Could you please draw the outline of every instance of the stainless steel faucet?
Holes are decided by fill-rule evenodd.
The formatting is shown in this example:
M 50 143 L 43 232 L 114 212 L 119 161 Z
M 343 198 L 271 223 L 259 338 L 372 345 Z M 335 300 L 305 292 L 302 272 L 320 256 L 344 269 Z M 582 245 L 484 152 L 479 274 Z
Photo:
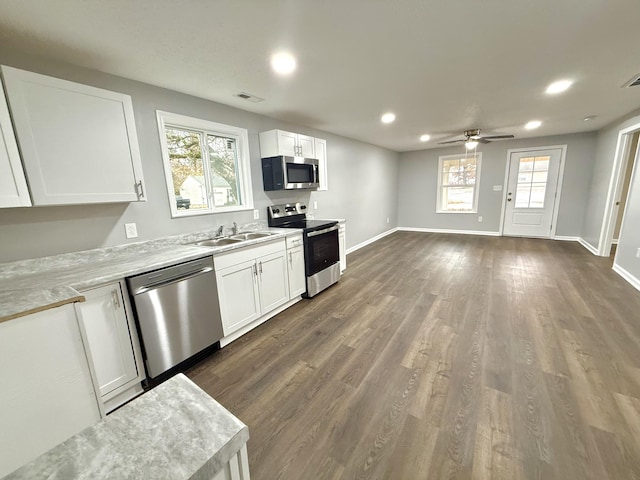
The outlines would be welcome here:
M 236 222 L 234 220 L 232 230 L 232 234 L 235 235 L 238 233 L 238 227 Z
M 216 237 L 221 237 L 223 235 L 223 231 L 224 225 L 220 225 L 216 232 Z

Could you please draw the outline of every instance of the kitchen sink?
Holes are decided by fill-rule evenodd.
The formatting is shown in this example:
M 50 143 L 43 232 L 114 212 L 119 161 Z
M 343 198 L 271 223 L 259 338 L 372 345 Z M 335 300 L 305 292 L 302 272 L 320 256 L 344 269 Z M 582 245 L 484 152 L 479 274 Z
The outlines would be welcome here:
M 248 232 L 244 233 L 241 233 L 234 235 L 231 237 L 232 239 L 247 240 L 262 238 L 274 235 L 273 233 L 265 232 Z
M 229 245 L 239 243 L 243 241 L 242 239 L 232 238 L 217 238 L 197 242 L 195 242 L 195 245 L 202 246 L 212 247 Z

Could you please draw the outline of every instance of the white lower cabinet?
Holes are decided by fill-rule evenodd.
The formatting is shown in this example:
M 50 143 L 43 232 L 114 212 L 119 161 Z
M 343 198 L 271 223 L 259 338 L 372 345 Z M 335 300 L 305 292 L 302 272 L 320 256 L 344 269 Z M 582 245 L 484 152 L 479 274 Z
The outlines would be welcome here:
M 141 382 L 144 376 L 137 334 L 127 297 L 124 293 L 127 288 L 119 282 L 81 292 L 87 301 L 76 305 L 87 352 L 93 371 L 96 387 L 103 402 L 105 411 L 109 412 L 142 392 Z
M 306 279 L 305 272 L 304 251 L 302 235 L 294 235 L 296 236 L 287 237 L 286 242 L 287 250 L 288 270 L 289 292 L 289 298 L 292 299 L 305 293 L 306 291 Z
M 284 239 L 253 247 L 249 247 L 215 256 L 214 261 L 223 328 L 225 336 L 229 335 L 289 301 L 289 289 L 285 242 Z
M 47 451 L 85 428 L 98 422 L 101 414 L 73 304 L 62 306 L 0 323 L 0 478 Z
M 228 463 L 224 465 L 223 469 L 218 472 L 213 478 L 212 480 L 250 480 L 247 447 L 245 443 L 240 450 L 233 456 L 231 458 Z

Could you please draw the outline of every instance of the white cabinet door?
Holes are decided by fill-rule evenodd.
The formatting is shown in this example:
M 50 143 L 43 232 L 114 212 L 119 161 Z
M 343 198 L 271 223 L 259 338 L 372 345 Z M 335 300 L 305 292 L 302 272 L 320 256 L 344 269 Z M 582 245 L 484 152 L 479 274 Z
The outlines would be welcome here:
M 34 205 L 51 205 L 126 202 L 145 200 L 141 163 L 131 98 L 126 95 L 4 66 L 2 70 L 9 105 Z
M 316 158 L 315 153 L 314 137 L 298 134 L 298 155 L 307 158 Z
M 261 312 L 263 315 L 286 303 L 289 299 L 288 277 L 287 272 L 286 251 L 282 251 L 261 257 L 256 260 L 260 282 L 259 283 Z
M 31 202 L 27 185 L 8 109 L 1 82 L 0 83 L 0 208 L 7 207 L 30 206 Z
M 298 143 L 297 138 L 298 137 L 295 133 L 278 130 L 277 131 L 278 153 L 275 154 L 278 155 L 297 156 L 297 147 Z
M 141 381 L 135 356 L 130 323 L 125 310 L 123 295 L 119 282 L 83 292 L 86 301 L 76 305 L 79 310 L 89 355 L 92 361 L 100 393 L 102 397 L 131 382 Z
M 318 190 L 328 190 L 328 183 L 327 160 L 327 152 L 326 150 L 327 144 L 325 139 L 315 138 L 314 141 L 315 152 L 315 156 L 319 161 L 318 171 L 319 175 L 319 186 Z
M 289 296 L 290 300 L 305 293 L 306 289 L 306 283 L 304 257 L 304 251 L 302 246 L 287 250 L 288 264 Z
M 100 410 L 73 304 L 69 304 L 0 323 L 0 453 L 0 478 L 84 429 L 100 420 Z
M 257 274 L 257 268 L 255 260 L 251 260 L 216 271 L 217 284 L 224 334 L 228 335 L 256 319 L 260 316 L 260 307 Z

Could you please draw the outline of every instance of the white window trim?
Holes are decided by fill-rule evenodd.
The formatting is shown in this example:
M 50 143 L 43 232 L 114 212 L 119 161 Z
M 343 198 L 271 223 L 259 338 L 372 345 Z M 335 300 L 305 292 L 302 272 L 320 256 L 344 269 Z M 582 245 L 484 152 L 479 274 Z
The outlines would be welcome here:
M 480 178 L 482 159 L 482 152 L 476 152 L 474 153 L 468 152 L 460 154 L 439 156 L 437 180 L 437 186 L 436 213 L 453 214 L 474 214 L 478 213 L 478 206 L 480 186 Z M 473 210 L 461 211 L 449 210 L 443 209 L 441 204 L 442 200 L 442 179 L 443 161 L 445 160 L 462 158 L 469 156 L 474 156 L 477 158 L 476 163 L 476 182 L 474 186 Z
M 251 210 L 254 208 L 250 166 L 250 160 L 248 134 L 246 129 L 169 112 L 156 110 L 166 183 L 172 218 L 209 214 Z M 166 126 L 196 130 L 215 135 L 223 135 L 236 140 L 238 160 L 238 169 L 239 181 L 243 202 L 241 206 L 221 207 L 216 207 L 211 202 L 211 208 L 192 210 L 178 210 L 173 195 L 174 188 L 165 131 Z M 209 185 L 210 179 L 205 177 L 205 181 L 209 192 L 211 190 Z

